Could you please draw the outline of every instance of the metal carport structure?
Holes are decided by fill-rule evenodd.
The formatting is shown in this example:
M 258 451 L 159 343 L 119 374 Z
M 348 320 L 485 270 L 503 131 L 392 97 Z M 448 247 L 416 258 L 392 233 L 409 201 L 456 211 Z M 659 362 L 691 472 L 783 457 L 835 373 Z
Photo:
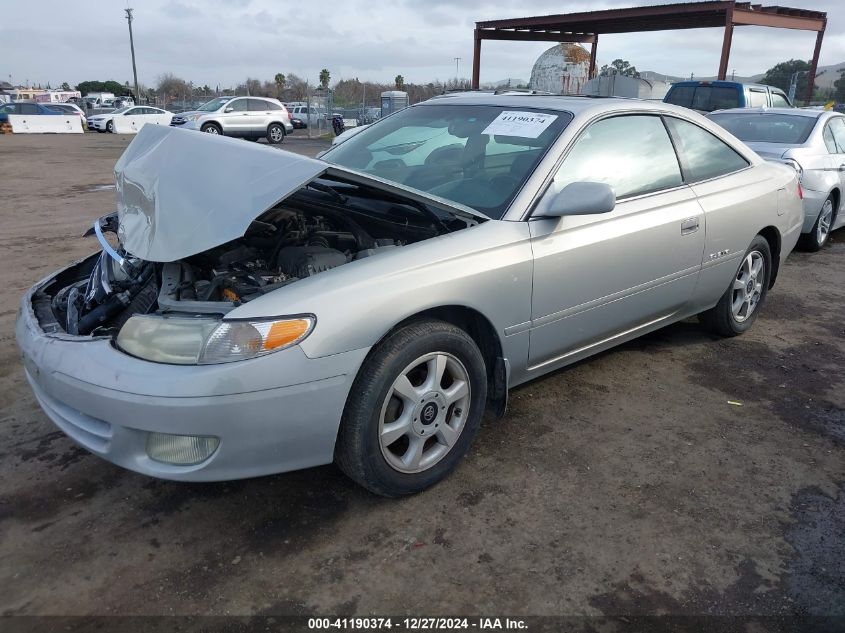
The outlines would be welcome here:
M 730 0 L 682 3 L 638 7 L 476 22 L 474 41 L 472 88 L 477 89 L 479 85 L 481 44 L 483 40 L 537 41 L 589 43 L 591 47 L 589 77 L 594 78 L 596 70 L 596 53 L 599 35 L 637 32 L 715 27 L 724 27 L 724 36 L 718 75 L 719 79 L 726 79 L 734 26 L 749 25 L 815 31 L 817 36 L 809 74 L 807 101 L 811 99 L 821 46 L 828 16 L 825 12 L 785 7 L 759 5 Z

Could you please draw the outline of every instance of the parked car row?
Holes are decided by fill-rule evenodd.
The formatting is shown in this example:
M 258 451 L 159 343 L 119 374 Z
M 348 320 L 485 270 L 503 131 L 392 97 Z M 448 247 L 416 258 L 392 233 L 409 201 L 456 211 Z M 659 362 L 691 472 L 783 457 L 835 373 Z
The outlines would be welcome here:
M 516 94 L 465 93 L 445 95 L 407 108 L 364 128 L 316 159 L 219 138 L 258 133 L 283 122 L 281 109 L 250 109 L 251 97 L 214 100 L 176 125 L 210 134 L 189 134 L 169 127 L 145 126 L 116 164 L 117 210 L 93 225 L 102 250 L 38 282 L 23 298 L 15 329 L 28 379 L 45 413 L 77 443 L 115 464 L 158 478 L 197 481 L 244 478 L 335 462 L 354 480 L 377 494 L 396 496 L 418 492 L 440 481 L 456 468 L 479 430 L 484 410 L 504 414 L 508 389 L 694 314 L 705 328 L 721 336 L 741 335 L 753 325 L 806 223 L 803 186 L 813 163 L 801 149 L 767 161 L 716 121 L 686 108 L 645 101 Z M 838 147 L 836 118 L 824 116 L 819 134 L 828 152 Z M 275 114 L 249 132 L 236 123 L 251 112 Z M 745 121 L 723 118 L 720 122 L 739 132 Z M 749 110 L 754 127 L 769 121 Z M 117 248 L 103 235 L 116 233 Z

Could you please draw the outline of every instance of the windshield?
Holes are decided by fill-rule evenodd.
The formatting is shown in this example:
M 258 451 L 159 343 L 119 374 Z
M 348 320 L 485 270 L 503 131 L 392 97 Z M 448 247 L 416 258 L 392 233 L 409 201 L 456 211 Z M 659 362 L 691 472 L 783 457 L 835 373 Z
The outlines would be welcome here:
M 734 87 L 728 87 L 704 85 L 698 86 L 677 86 L 671 89 L 666 97 L 665 102 L 701 111 L 711 112 L 715 110 L 739 107 L 739 90 Z
M 439 105 L 412 106 L 376 123 L 337 146 L 323 156 L 326 161 L 399 183 L 467 206 L 496 219 L 501 217 L 539 161 L 572 118 L 571 113 L 513 106 Z
M 218 110 L 220 107 L 232 99 L 232 97 L 220 97 L 212 100 L 204 104 L 196 109 L 199 111 L 209 112 Z
M 711 119 L 744 142 L 757 142 L 783 144 L 802 144 L 806 142 L 818 119 L 814 117 L 771 113 L 720 113 L 709 115 Z

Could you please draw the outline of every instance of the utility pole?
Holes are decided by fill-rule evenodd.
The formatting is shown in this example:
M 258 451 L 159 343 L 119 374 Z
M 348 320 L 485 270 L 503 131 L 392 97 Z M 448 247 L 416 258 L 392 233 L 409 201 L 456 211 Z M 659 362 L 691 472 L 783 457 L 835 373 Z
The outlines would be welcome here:
M 455 57 L 454 59 L 456 63 L 456 72 L 455 76 L 456 82 L 455 87 L 458 88 L 459 68 L 459 63 L 461 59 L 460 57 Z
M 133 33 L 132 29 L 133 13 L 133 8 L 126 8 L 125 11 L 129 29 L 133 74 L 134 82 L 134 99 L 140 104 L 140 96 L 139 92 L 135 57 Z

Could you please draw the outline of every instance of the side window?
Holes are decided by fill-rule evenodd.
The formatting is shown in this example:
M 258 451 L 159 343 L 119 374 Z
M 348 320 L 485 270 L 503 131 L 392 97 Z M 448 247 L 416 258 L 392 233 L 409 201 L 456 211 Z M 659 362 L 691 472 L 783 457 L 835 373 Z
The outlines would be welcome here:
M 30 115 L 36 114 L 36 115 L 41 113 L 37 105 L 33 104 L 20 104 L 21 114 Z
M 833 154 L 837 153 L 837 149 L 835 140 L 832 132 L 831 125 L 832 122 L 828 122 L 824 129 L 823 133 L 823 137 L 825 145 L 829 153 Z
M 237 99 L 232 101 L 227 104 L 226 109 L 231 108 L 236 112 L 243 112 L 247 111 L 247 99 Z
M 665 126 L 659 116 L 639 115 L 626 115 L 601 120 L 589 126 L 578 139 L 554 178 L 555 187 L 558 191 L 568 184 L 579 181 L 597 181 L 607 183 L 613 187 L 618 198 L 623 198 L 679 186 L 683 182 L 678 162 Z
M 248 111 L 263 112 L 268 110 L 268 102 L 258 99 L 248 99 Z
M 666 117 L 667 124 L 675 142 L 687 182 L 696 182 L 728 174 L 743 169 L 750 164 L 745 159 L 726 143 L 711 133 L 692 123 L 671 117 Z
M 695 90 L 695 88 L 691 86 L 676 86 L 671 89 L 665 99 L 666 102 L 672 104 L 686 107 L 690 107 L 692 103 Z
M 273 102 L 267 101 L 268 102 L 264 102 L 265 108 L 266 110 L 271 111 L 277 111 L 282 110 L 281 106 Z
M 835 142 L 836 153 L 845 154 L 845 118 L 841 117 L 835 117 L 829 122 L 828 126 L 832 133 L 833 138 Z
M 781 93 L 776 91 L 772 91 L 771 93 L 772 107 L 791 107 L 786 97 Z
M 768 106 L 768 98 L 766 90 L 750 89 L 748 92 L 748 102 L 747 106 L 752 108 Z

